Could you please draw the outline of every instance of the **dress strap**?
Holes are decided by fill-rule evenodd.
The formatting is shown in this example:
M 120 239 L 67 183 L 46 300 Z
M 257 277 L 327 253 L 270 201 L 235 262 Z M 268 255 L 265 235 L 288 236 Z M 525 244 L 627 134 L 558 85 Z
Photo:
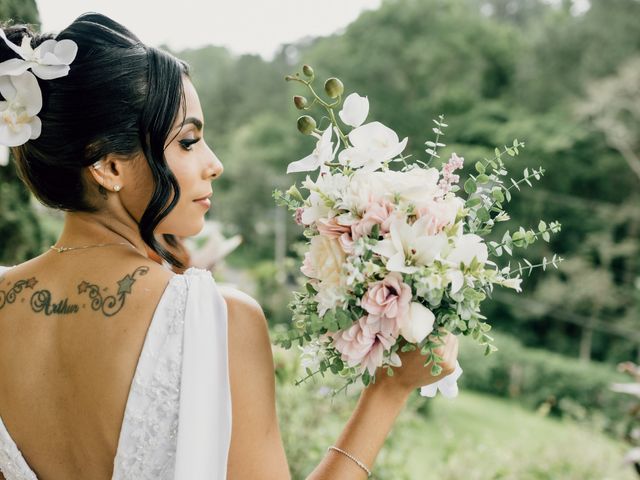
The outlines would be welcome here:
M 226 302 L 220 293 L 210 271 L 193 268 L 185 272 L 189 290 L 185 314 L 178 437 L 176 453 L 175 480 L 226 478 L 227 464 L 231 433 L 231 401 L 228 365 L 227 314 Z

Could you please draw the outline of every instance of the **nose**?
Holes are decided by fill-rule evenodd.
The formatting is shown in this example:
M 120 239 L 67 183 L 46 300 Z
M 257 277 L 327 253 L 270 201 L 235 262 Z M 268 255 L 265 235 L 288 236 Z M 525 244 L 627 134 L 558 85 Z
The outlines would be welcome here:
M 224 170 L 224 167 L 222 163 L 212 150 L 207 146 L 210 153 L 210 160 L 207 171 L 209 177 L 218 178 L 221 176 Z

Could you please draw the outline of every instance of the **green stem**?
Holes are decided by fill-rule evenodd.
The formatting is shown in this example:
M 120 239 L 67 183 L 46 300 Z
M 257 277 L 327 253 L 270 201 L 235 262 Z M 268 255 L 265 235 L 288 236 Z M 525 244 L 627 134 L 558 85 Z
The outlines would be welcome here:
M 523 272 L 525 270 L 532 270 L 530 269 L 541 267 L 545 265 L 546 264 L 541 263 L 539 264 L 531 265 L 527 265 L 526 268 L 522 268 Z M 547 261 L 546 265 L 553 265 L 555 268 L 555 262 L 559 263 L 563 261 L 564 260 L 561 256 L 554 261 L 548 262 Z M 509 272 L 508 276 L 510 277 L 513 274 L 517 273 L 521 273 L 520 269 L 516 269 Z

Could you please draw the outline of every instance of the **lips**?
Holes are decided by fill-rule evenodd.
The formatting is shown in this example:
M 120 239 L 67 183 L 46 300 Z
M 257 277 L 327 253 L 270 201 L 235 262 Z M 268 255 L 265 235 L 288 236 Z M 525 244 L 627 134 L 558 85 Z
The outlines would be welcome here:
M 208 199 L 212 196 L 212 195 L 211 191 L 210 193 L 202 197 L 196 199 L 193 201 L 198 201 Z

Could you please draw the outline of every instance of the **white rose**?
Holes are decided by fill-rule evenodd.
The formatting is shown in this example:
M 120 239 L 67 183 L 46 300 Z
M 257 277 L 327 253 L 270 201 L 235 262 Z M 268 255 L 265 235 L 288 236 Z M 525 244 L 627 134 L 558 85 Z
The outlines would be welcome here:
M 433 326 L 435 319 L 434 314 L 427 308 L 417 302 L 411 302 L 408 313 L 404 318 L 400 319 L 399 325 L 400 329 L 400 333 L 408 342 L 415 343 L 419 343 L 428 335 L 433 331 Z
M 340 245 L 337 239 L 331 238 L 321 235 L 317 235 L 312 238 L 309 252 L 309 261 L 313 267 L 316 278 L 328 284 L 339 284 L 340 274 L 345 258 L 345 254 Z
M 312 238 L 310 249 L 306 257 L 310 268 L 309 271 L 321 282 L 317 285 L 318 293 L 316 299 L 320 304 L 321 315 L 328 309 L 336 305 L 340 299 L 344 294 L 343 277 L 341 272 L 346 256 L 337 239 L 319 235 Z
M 382 182 L 380 176 L 374 173 L 358 170 L 351 177 L 348 185 L 345 189 L 342 201 L 337 204 L 338 207 L 355 212 L 363 212 L 368 205 L 373 201 L 374 202 L 382 198 L 387 190 L 386 184 Z

